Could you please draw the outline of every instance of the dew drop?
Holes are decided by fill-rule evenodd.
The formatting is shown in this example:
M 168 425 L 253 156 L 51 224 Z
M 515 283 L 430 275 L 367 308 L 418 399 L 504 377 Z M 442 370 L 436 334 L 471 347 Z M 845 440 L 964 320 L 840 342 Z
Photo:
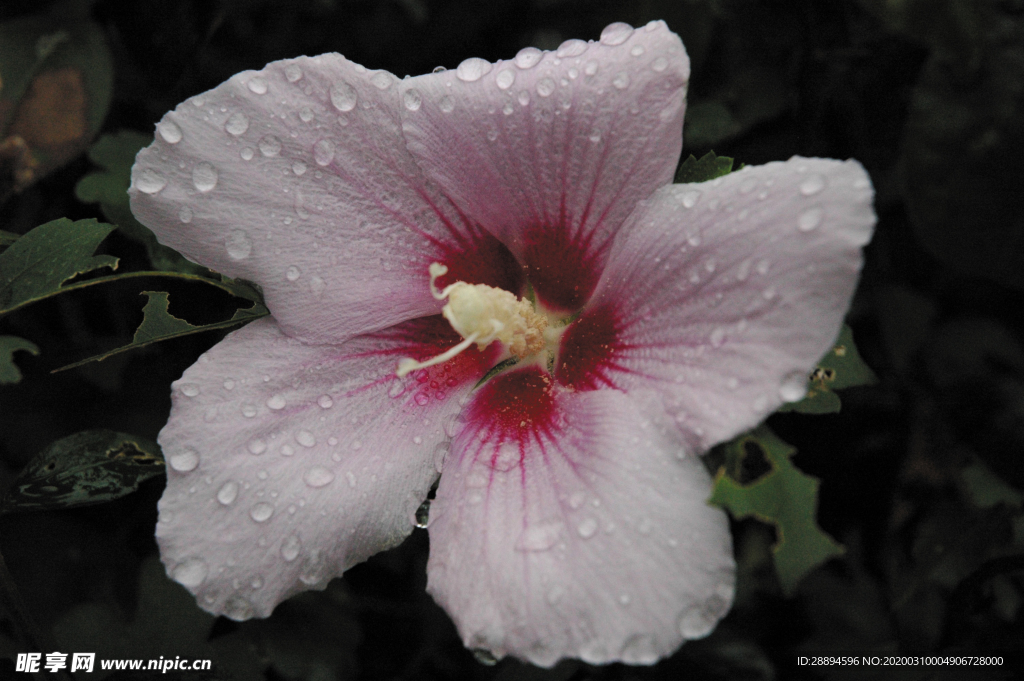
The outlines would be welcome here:
M 536 89 L 537 93 L 542 97 L 549 97 L 554 91 L 556 86 L 554 80 L 548 77 L 546 77 L 537 82 Z
M 318 405 L 323 409 L 330 409 L 334 403 L 332 398 L 328 395 L 324 394 L 319 397 L 317 401 Z
M 559 540 L 563 526 L 561 522 L 553 521 L 540 523 L 529 526 L 522 531 L 516 546 L 517 550 L 529 552 L 546 551 L 553 547 Z
M 296 176 L 300 176 L 304 175 L 307 170 L 307 166 L 303 163 L 299 161 L 297 161 L 292 164 L 292 171 Z
M 295 439 L 302 447 L 311 448 L 316 445 L 316 438 L 311 432 L 304 430 L 300 430 L 296 435 Z
M 628 24 L 621 22 L 617 22 L 609 25 L 602 31 L 600 38 L 600 42 L 605 45 L 614 46 L 621 44 L 630 38 L 633 32 L 633 28 Z
M 497 74 L 495 81 L 499 89 L 506 90 L 511 87 L 515 80 L 515 72 L 511 69 L 504 69 Z
M 249 236 L 242 229 L 236 229 L 231 232 L 225 243 L 227 253 L 230 259 L 236 261 L 240 261 L 246 259 L 251 253 L 253 243 Z
M 264 581 L 261 575 L 255 575 L 250 582 L 250 586 L 254 589 L 259 589 L 264 585 Z
M 314 296 L 318 297 L 322 294 L 326 287 L 326 283 L 320 276 L 312 276 L 310 279 L 310 289 Z
M 200 389 L 198 385 L 191 383 L 187 383 L 179 385 L 182 394 L 188 397 L 194 397 L 198 395 L 200 391 Z
M 712 346 L 716 348 L 720 347 L 723 345 L 726 332 L 722 326 L 714 329 L 710 335 L 709 340 Z
M 801 400 L 806 395 L 807 387 L 807 373 L 797 370 L 787 374 L 783 379 L 779 389 L 779 396 L 786 402 L 795 402 Z
M 403 103 L 406 109 L 410 111 L 416 111 L 420 109 L 422 105 L 422 97 L 418 90 L 410 88 L 403 93 Z
M 597 73 L 599 69 L 599 63 L 595 60 L 588 60 L 584 65 L 584 71 L 585 75 L 589 76 L 593 76 Z
M 522 89 L 517 96 L 517 100 L 521 106 L 527 106 L 530 101 L 530 95 L 528 91 Z
M 312 122 L 315 118 L 315 114 L 311 108 L 307 106 L 302 108 L 299 112 L 298 116 L 302 122 L 308 123 Z
M 215 188 L 218 180 L 218 173 L 212 164 L 204 161 L 197 164 L 192 173 L 193 183 L 197 190 L 203 193 L 209 192 Z
M 481 664 L 485 666 L 493 666 L 497 664 L 498 659 L 491 651 L 484 648 L 474 648 L 472 651 L 474 658 Z
M 268 83 L 266 79 L 261 76 L 255 76 L 248 81 L 247 85 L 249 90 L 255 94 L 262 95 L 266 93 L 268 89 Z
M 628 639 L 625 643 L 621 652 L 621 657 L 622 661 L 628 664 L 639 664 L 648 665 L 652 664 L 658 660 L 660 656 L 657 651 L 655 643 L 651 636 L 642 634 L 636 634 Z
M 192 557 L 176 565 L 172 572 L 172 578 L 179 583 L 188 588 L 193 588 L 197 587 L 205 581 L 208 573 L 208 566 L 204 560 L 197 557 Z
M 295 64 L 290 64 L 285 67 L 284 71 L 287 81 L 294 83 L 303 78 L 303 73 L 300 68 Z
M 798 219 L 797 225 L 800 232 L 809 232 L 817 228 L 821 223 L 823 215 L 822 209 L 818 208 L 813 208 L 803 211 Z
M 242 405 L 241 410 L 243 415 L 247 418 L 252 418 L 256 416 L 258 412 L 257 408 L 254 404 L 246 404 Z
M 275 157 L 279 155 L 282 149 L 282 145 L 279 139 L 272 135 L 268 135 L 259 140 L 258 146 L 262 155 L 266 157 Z
M 294 448 L 287 444 L 281 445 L 280 451 L 281 455 L 287 457 L 293 456 L 295 452 Z
M 700 192 L 696 190 L 691 190 L 686 192 L 682 196 L 682 205 L 686 208 L 692 208 L 698 201 L 701 196 Z
M 301 541 L 299 537 L 295 535 L 290 535 L 283 540 L 280 550 L 282 558 L 287 562 L 292 562 L 297 558 L 301 550 Z
M 586 41 L 575 39 L 571 39 L 563 42 L 558 48 L 555 55 L 560 58 L 564 58 L 580 56 L 588 49 L 588 45 Z
M 145 169 L 140 172 L 135 181 L 135 185 L 138 190 L 147 194 L 156 194 L 165 187 L 167 183 L 166 179 L 151 169 Z
M 254 609 L 251 603 L 241 596 L 236 594 L 230 597 L 225 603 L 223 607 L 223 614 L 230 619 L 237 621 L 243 621 L 251 618 L 254 613 Z
M 274 508 L 271 504 L 264 502 L 260 502 L 253 506 L 250 512 L 250 515 L 253 520 L 260 523 L 267 521 L 274 514 Z
M 324 578 L 326 570 L 326 561 L 319 549 L 313 549 L 304 561 L 300 571 L 299 578 L 305 585 L 313 585 L 318 583 Z
M 276 394 L 267 399 L 266 404 L 270 409 L 275 410 L 279 410 L 283 409 L 286 405 L 286 401 L 284 397 L 279 394 Z
M 335 144 L 329 140 L 323 139 L 315 143 L 313 149 L 313 154 L 315 162 L 321 166 L 327 166 L 332 162 L 335 152 Z
M 183 206 L 179 211 L 179 218 L 181 222 L 187 224 L 191 222 L 193 218 L 193 213 L 192 209 L 188 206 Z
M 438 105 L 441 111 L 445 113 L 451 113 L 454 109 L 454 102 L 451 97 L 447 96 L 443 96 L 439 101 Z
M 630 80 L 629 75 L 625 72 L 620 72 L 614 77 L 612 82 L 614 86 L 618 89 L 622 90 L 627 88 L 630 84 Z
M 800 190 L 803 195 L 809 196 L 819 193 L 825 186 L 825 181 L 822 175 L 816 173 L 807 177 L 800 185 Z
M 696 639 L 705 636 L 713 626 L 714 622 L 709 622 L 703 608 L 699 605 L 692 605 L 681 613 L 677 621 L 678 630 L 683 637 L 687 639 Z
M 461 80 L 467 82 L 475 82 L 491 71 L 492 65 L 487 61 L 478 57 L 473 57 L 462 61 L 456 69 L 456 76 Z
M 529 69 L 537 65 L 543 57 L 543 52 L 535 47 L 527 47 L 520 50 L 516 55 L 513 61 L 518 68 L 523 69 Z
M 240 155 L 242 159 L 247 161 L 251 160 L 254 156 L 254 150 L 250 147 L 245 147 L 240 150 Z
M 198 454 L 194 449 L 186 448 L 169 456 L 168 461 L 172 469 L 181 472 L 189 472 L 195 469 L 199 463 L 199 458 Z
M 385 90 L 389 88 L 393 81 L 393 77 L 390 73 L 383 71 L 378 71 L 371 76 L 370 80 L 378 89 Z
M 429 522 L 429 511 L 431 503 L 431 499 L 427 499 L 419 506 L 415 512 L 415 527 L 422 529 L 427 529 Z
M 236 499 L 238 494 L 239 488 L 237 483 L 232 481 L 233 482 L 228 482 L 221 486 L 216 495 L 216 498 L 219 503 L 225 506 L 231 505 Z
M 329 94 L 332 103 L 335 108 L 342 112 L 346 112 L 351 111 L 355 107 L 358 97 L 357 92 L 354 87 L 346 82 L 339 82 L 332 85 L 330 89 Z
M 306 471 L 303 477 L 304 482 L 310 487 L 315 488 L 324 487 L 333 481 L 335 477 L 334 473 L 323 467 L 313 467 Z
M 630 52 L 631 56 L 635 57 L 639 57 L 643 55 L 646 49 L 641 45 L 638 44 L 631 48 Z
M 596 532 L 598 528 L 598 523 L 594 518 L 588 517 L 581 521 L 577 527 L 577 531 L 580 537 L 587 539 L 593 536 Z
M 228 118 L 225 124 L 225 130 L 230 134 L 237 136 L 241 135 L 248 130 L 250 122 L 248 117 L 243 113 L 238 112 Z
M 255 438 L 248 443 L 247 448 L 250 453 L 257 456 L 263 454 L 267 448 L 267 444 L 263 439 Z
M 287 269 L 285 276 L 288 281 L 296 281 L 300 276 L 300 271 L 296 266 L 292 266 Z
M 163 140 L 170 144 L 176 144 L 181 141 L 183 135 L 179 126 L 171 120 L 165 118 L 157 124 L 157 130 Z

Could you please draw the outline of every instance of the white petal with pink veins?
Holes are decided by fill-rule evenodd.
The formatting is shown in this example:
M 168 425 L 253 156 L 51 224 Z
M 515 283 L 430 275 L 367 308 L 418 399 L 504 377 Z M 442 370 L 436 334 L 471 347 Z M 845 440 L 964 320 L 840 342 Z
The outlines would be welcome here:
M 488 650 L 497 657 L 510 654 L 548 668 L 565 656 L 597 664 L 620 660 L 648 665 L 674 651 L 684 640 L 705 637 L 729 608 L 733 596 L 734 566 L 727 520 L 723 512 L 706 504 L 711 481 L 698 458 L 678 455 L 683 450 L 673 427 L 649 417 L 658 411 L 641 403 L 650 397 L 607 390 L 582 393 L 559 391 L 553 396 L 551 423 L 519 441 L 496 439 L 487 419 L 469 420 L 455 439 L 431 511 L 428 591 L 454 618 L 466 647 Z M 515 450 L 515 459 L 502 458 L 501 448 Z
M 369 73 L 337 54 L 272 63 L 259 72 L 242 72 L 218 87 L 177 107 L 158 124 L 156 142 L 139 153 L 132 175 L 132 210 L 138 219 L 153 230 L 159 240 L 193 260 L 232 277 L 241 277 L 260 283 L 274 317 L 290 335 L 318 342 L 334 342 L 437 310 L 422 274 L 441 252 L 437 244 L 451 244 L 466 231 L 457 211 L 426 182 L 406 149 L 399 122 L 400 96 L 394 77 L 384 72 Z
M 468 392 L 481 372 L 473 357 L 462 358 L 462 367 L 437 368 L 401 380 L 395 377 L 396 354 L 409 353 L 407 341 L 360 337 L 339 346 L 308 346 L 288 337 L 268 318 L 237 330 L 203 356 L 174 386 L 172 416 L 158 438 L 169 463 L 167 488 L 160 502 L 157 537 L 169 575 L 195 593 L 202 608 L 237 619 L 269 615 L 276 604 L 299 590 L 324 587 L 328 580 L 358 562 L 401 541 L 414 528 L 414 514 L 437 475 L 436 462 L 451 437 L 443 428 L 460 411 L 459 398 Z
M 656 390 L 695 450 L 702 451 L 755 425 L 785 401 L 800 400 L 804 395 L 807 376 L 836 337 L 856 285 L 862 262 L 861 248 L 869 241 L 875 221 L 870 180 L 857 162 L 795 158 L 787 162 L 748 167 L 708 183 L 667 186 L 642 204 L 618 236 L 600 283 L 581 320 L 580 328 L 598 317 L 615 329 L 615 346 L 598 372 L 609 384 L 624 390 L 647 389 Z

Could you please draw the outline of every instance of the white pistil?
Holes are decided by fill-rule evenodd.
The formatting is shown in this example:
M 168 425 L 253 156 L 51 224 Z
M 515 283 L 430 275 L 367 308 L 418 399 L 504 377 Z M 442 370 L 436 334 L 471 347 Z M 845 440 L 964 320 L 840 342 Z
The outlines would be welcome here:
M 435 280 L 448 272 L 448 268 L 440 263 L 434 263 L 429 266 L 431 294 L 438 300 L 448 298 L 448 302 L 442 309 L 442 314 L 465 340 L 443 353 L 422 362 L 409 358 L 401 358 L 396 374 L 402 377 L 413 371 L 448 361 L 466 349 L 475 342 L 480 350 L 496 340 L 504 342 L 512 356 L 520 359 L 535 354 L 545 347 L 545 332 L 548 326 L 547 318 L 535 311 L 529 302 L 517 299 L 511 292 L 481 284 L 472 285 L 459 281 L 448 286 L 442 291 L 437 291 Z

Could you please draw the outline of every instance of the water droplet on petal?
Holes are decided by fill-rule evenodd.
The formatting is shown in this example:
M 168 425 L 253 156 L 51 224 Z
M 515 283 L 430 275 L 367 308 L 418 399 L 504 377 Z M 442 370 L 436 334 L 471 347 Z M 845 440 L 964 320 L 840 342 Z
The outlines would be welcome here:
M 441 111 L 447 113 L 451 113 L 454 109 L 454 102 L 451 97 L 447 96 L 443 96 L 439 101 L 438 105 Z
M 330 164 L 334 158 L 335 148 L 334 143 L 329 140 L 324 139 L 315 143 L 313 149 L 313 154 L 315 162 L 321 166 L 326 166 Z
M 613 46 L 621 44 L 630 38 L 633 32 L 633 28 L 628 24 L 621 22 L 617 22 L 609 25 L 602 31 L 600 38 L 600 42 L 606 45 Z
M 254 156 L 254 150 L 250 147 L 245 147 L 240 150 L 240 155 L 242 159 L 247 161 L 251 160 Z
M 324 409 L 330 409 L 334 404 L 333 400 L 330 396 L 325 394 L 318 398 L 317 402 L 320 407 Z
M 165 118 L 157 124 L 157 130 L 161 137 L 169 144 L 176 144 L 181 141 L 183 135 L 179 126 L 171 120 Z
M 265 441 L 259 438 L 255 438 L 248 443 L 247 448 L 250 453 L 257 456 L 262 454 L 267 450 L 267 445 Z
M 218 173 L 212 164 L 204 161 L 197 164 L 192 173 L 193 183 L 197 190 L 204 193 L 211 191 L 215 188 L 218 180 Z
M 393 81 L 393 77 L 390 73 L 383 71 L 378 71 L 371 76 L 370 80 L 378 89 L 385 90 L 389 88 Z
M 500 89 L 505 90 L 511 87 L 515 80 L 515 72 L 511 69 L 504 69 L 498 73 L 495 79 L 496 84 Z
M 230 619 L 237 621 L 243 621 L 251 618 L 254 613 L 254 609 L 251 603 L 241 596 L 236 594 L 230 597 L 225 603 L 223 607 L 223 614 Z
M 333 481 L 335 477 L 334 473 L 323 467 L 318 466 L 307 470 L 303 477 L 304 482 L 310 487 L 315 488 L 324 487 Z
M 531 552 L 549 550 L 559 541 L 563 525 L 558 520 L 530 525 L 522 531 L 516 545 L 516 550 Z
M 822 209 L 818 208 L 812 208 L 805 211 L 799 216 L 797 225 L 800 232 L 808 232 L 813 230 L 821 224 L 823 213 Z
M 429 511 L 431 503 L 431 499 L 427 499 L 418 507 L 415 513 L 415 527 L 422 529 L 427 529 L 429 522 Z
M 289 281 L 296 281 L 300 276 L 300 271 L 296 266 L 292 266 L 287 269 L 285 277 Z
M 682 196 L 682 205 L 686 208 L 692 208 L 697 202 L 701 196 L 700 192 L 696 190 L 691 190 L 686 192 Z
M 297 558 L 301 550 L 301 541 L 299 537 L 295 535 L 290 535 L 283 540 L 280 551 L 283 559 L 287 562 L 292 562 Z
M 643 55 L 646 49 L 641 45 L 638 44 L 631 48 L 630 52 L 631 56 L 635 57 L 639 57 Z
M 242 405 L 241 410 L 243 415 L 247 418 L 251 418 L 255 417 L 258 412 L 257 408 L 255 405 L 247 403 L 247 404 Z
M 302 78 L 303 74 L 300 68 L 294 64 L 290 64 L 283 69 L 288 82 L 296 82 Z
M 179 211 L 179 218 L 181 222 L 186 224 L 191 222 L 193 218 L 193 212 L 191 208 L 187 206 L 183 206 Z
M 311 108 L 307 106 L 308 107 L 304 107 L 300 110 L 298 115 L 301 121 L 307 123 L 312 122 L 315 118 L 315 114 Z
M 492 65 L 487 61 L 480 58 L 473 57 L 465 60 L 460 63 L 456 70 L 456 76 L 461 80 L 467 82 L 475 82 L 491 71 Z
M 311 448 L 316 445 L 316 438 L 312 433 L 306 430 L 300 430 L 296 435 L 296 441 L 304 447 Z
M 598 528 L 598 523 L 594 518 L 588 517 L 581 521 L 577 527 L 577 529 L 579 536 L 585 539 L 592 537 L 596 532 Z
M 272 135 L 267 135 L 258 142 L 259 149 L 263 156 L 268 157 L 274 157 L 278 156 L 282 148 L 282 145 L 279 139 Z
M 522 89 L 517 96 L 517 100 L 521 106 L 527 106 L 530 101 L 530 95 L 528 91 Z
M 306 585 L 313 585 L 319 583 L 326 575 L 326 570 L 327 566 L 326 561 L 319 549 L 313 549 L 304 561 L 300 571 L 299 579 Z
M 475 648 L 471 650 L 476 660 L 481 664 L 487 666 L 493 666 L 497 664 L 498 658 L 490 651 L 484 648 Z
M 230 259 L 236 261 L 244 260 L 250 255 L 252 248 L 252 241 L 245 231 L 237 229 L 231 232 L 225 243 L 227 253 Z
M 199 455 L 194 449 L 187 448 L 169 455 L 168 462 L 172 469 L 181 472 L 188 472 L 193 470 L 199 465 Z
M 219 503 L 225 506 L 232 504 L 236 500 L 239 489 L 237 482 L 226 482 L 218 491 L 216 497 Z
M 563 42 L 558 48 L 556 52 L 557 57 L 562 58 L 575 57 L 583 54 L 588 48 L 588 43 L 582 40 L 575 39 L 571 39 Z
M 528 69 L 533 67 L 540 62 L 543 57 L 543 52 L 535 47 L 527 47 L 520 50 L 516 55 L 513 61 L 518 68 L 523 69 Z
M 329 92 L 330 98 L 332 103 L 335 108 L 342 112 L 348 112 L 355 108 L 358 96 L 354 87 L 345 82 L 340 82 L 332 85 Z
M 247 131 L 250 123 L 249 118 L 243 113 L 238 112 L 228 118 L 225 124 L 225 130 L 230 134 L 237 136 L 241 135 Z
M 281 445 L 280 451 L 281 455 L 287 457 L 293 456 L 295 452 L 294 448 L 287 444 Z
M 254 589 L 259 589 L 264 585 L 264 581 L 261 575 L 255 575 L 250 582 L 250 586 Z
M 584 65 L 584 73 L 588 76 L 592 76 L 596 74 L 599 69 L 599 63 L 595 60 L 588 60 Z
M 322 294 L 326 287 L 326 283 L 320 276 L 312 276 L 310 279 L 310 289 L 314 296 L 318 297 Z
M 248 81 L 247 85 L 249 90 L 256 94 L 261 95 L 266 93 L 268 89 L 268 83 L 266 79 L 261 76 L 255 76 Z
M 179 583 L 188 588 L 194 588 L 199 586 L 206 579 L 208 572 L 208 566 L 204 560 L 198 557 L 194 557 L 185 560 L 174 567 L 171 574 L 172 578 Z
M 639 664 L 648 665 L 652 664 L 658 660 L 660 656 L 656 649 L 655 642 L 651 636 L 643 634 L 638 634 L 629 638 L 625 643 L 621 652 L 621 657 L 622 661 L 628 664 Z
M 296 176 L 300 176 L 304 175 L 307 170 L 307 166 L 301 162 L 297 161 L 292 164 L 292 170 Z
M 825 186 L 825 178 L 821 175 L 816 173 L 807 177 L 800 185 L 800 190 L 803 195 L 809 196 L 819 193 Z
M 135 185 L 138 190 L 147 194 L 156 194 L 165 187 L 167 183 L 166 179 L 151 169 L 144 169 L 138 175 L 135 181 Z
M 275 394 L 266 401 L 268 407 L 273 410 L 278 410 L 283 409 L 286 405 L 286 401 L 284 397 L 279 394 Z
M 556 86 L 554 80 L 548 77 L 546 77 L 537 82 L 536 89 L 537 93 L 542 97 L 549 97 L 554 91 Z
M 419 91 L 410 88 L 403 93 L 403 103 L 406 109 L 410 111 L 415 111 L 419 110 L 422 104 L 422 97 Z
M 663 57 L 658 57 L 652 62 L 651 67 L 654 71 L 659 72 L 665 71 L 668 65 L 668 60 Z
M 786 402 L 795 402 L 801 400 L 806 394 L 808 377 L 806 372 L 797 370 L 789 373 L 783 379 L 779 389 L 779 396 Z
M 616 88 L 621 90 L 626 88 L 630 85 L 630 80 L 629 75 L 625 72 L 619 72 L 613 79 L 612 83 Z
M 271 504 L 264 502 L 260 502 L 253 506 L 250 512 L 250 515 L 253 520 L 260 523 L 267 521 L 274 514 L 274 508 Z
M 683 637 L 687 639 L 695 639 L 704 637 L 714 626 L 716 620 L 709 620 L 701 605 L 695 604 L 684 610 L 680 615 L 677 621 L 678 630 Z
M 181 390 L 182 394 L 188 397 L 194 397 L 198 395 L 200 391 L 200 389 L 198 385 L 191 383 L 185 383 L 178 386 Z

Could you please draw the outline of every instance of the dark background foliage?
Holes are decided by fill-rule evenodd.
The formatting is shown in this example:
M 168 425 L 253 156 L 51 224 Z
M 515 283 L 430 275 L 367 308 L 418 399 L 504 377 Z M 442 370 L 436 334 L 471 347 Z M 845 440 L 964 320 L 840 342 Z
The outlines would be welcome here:
M 806 678 L 1008 679 L 1024 645 L 1024 314 L 1024 3 L 1020 0 L 193 0 L 98 0 L 76 4 L 101 26 L 113 56 L 113 101 L 101 130 L 149 132 L 167 109 L 233 75 L 281 58 L 335 51 L 369 67 L 414 75 L 473 56 L 508 59 L 525 45 L 553 48 L 566 38 L 595 39 L 609 22 L 663 19 L 682 36 L 694 64 L 684 142 L 688 153 L 718 152 L 752 165 L 799 155 L 859 159 L 873 176 L 879 222 L 850 318 L 862 354 L 880 377 L 879 385 L 845 391 L 839 415 L 779 414 L 768 421 L 780 436 L 800 449 L 794 463 L 821 479 L 819 523 L 847 547 L 846 554 L 811 573 L 791 599 L 783 598 L 770 563 L 771 530 L 751 519 L 733 524 L 740 578 L 736 607 L 713 634 L 653 667 L 592 667 L 570 660 L 547 672 L 509 660 L 485 667 L 461 646 L 451 622 L 424 592 L 427 534 L 419 529 L 402 546 L 354 568 L 323 593 L 302 595 L 280 606 L 269 620 L 238 624 L 201 613 L 185 591 L 162 576 L 152 535 L 163 477 L 114 502 L 71 510 L 8 514 L 0 518 L 0 547 L 30 615 L 61 651 L 96 651 L 100 657 L 186 657 L 215 659 L 213 678 L 261 679 L 749 679 Z M 0 386 L 0 487 L 6 488 L 26 462 L 53 441 L 84 429 L 107 428 L 154 439 L 169 413 L 169 383 L 220 337 L 216 332 L 175 340 L 57 375 L 49 370 L 126 342 L 141 318 L 140 284 L 124 283 L 58 296 L 0 319 L 0 332 L 33 339 L 41 354 L 16 356 L 24 377 L 20 384 Z M 20 234 L 55 217 L 101 217 L 96 206 L 75 200 L 74 184 L 93 167 L 82 155 L 0 203 L 0 229 Z M 861 655 L 916 654 L 1004 655 L 1007 666 L 997 668 L 810 668 L 797 666 L 797 656 L 818 651 Z M 227 297 L 184 283 L 172 286 L 172 311 L 197 323 L 231 315 Z M 122 269 L 148 268 L 146 251 L 116 232 L 103 248 L 123 257 Z M 0 21 L 50 11 L 56 4 L 45 0 L 3 0 Z M 0 622 L 0 659 L 22 652 L 7 616 Z M 0 660 L 0 677 L 13 673 L 13 661 Z

